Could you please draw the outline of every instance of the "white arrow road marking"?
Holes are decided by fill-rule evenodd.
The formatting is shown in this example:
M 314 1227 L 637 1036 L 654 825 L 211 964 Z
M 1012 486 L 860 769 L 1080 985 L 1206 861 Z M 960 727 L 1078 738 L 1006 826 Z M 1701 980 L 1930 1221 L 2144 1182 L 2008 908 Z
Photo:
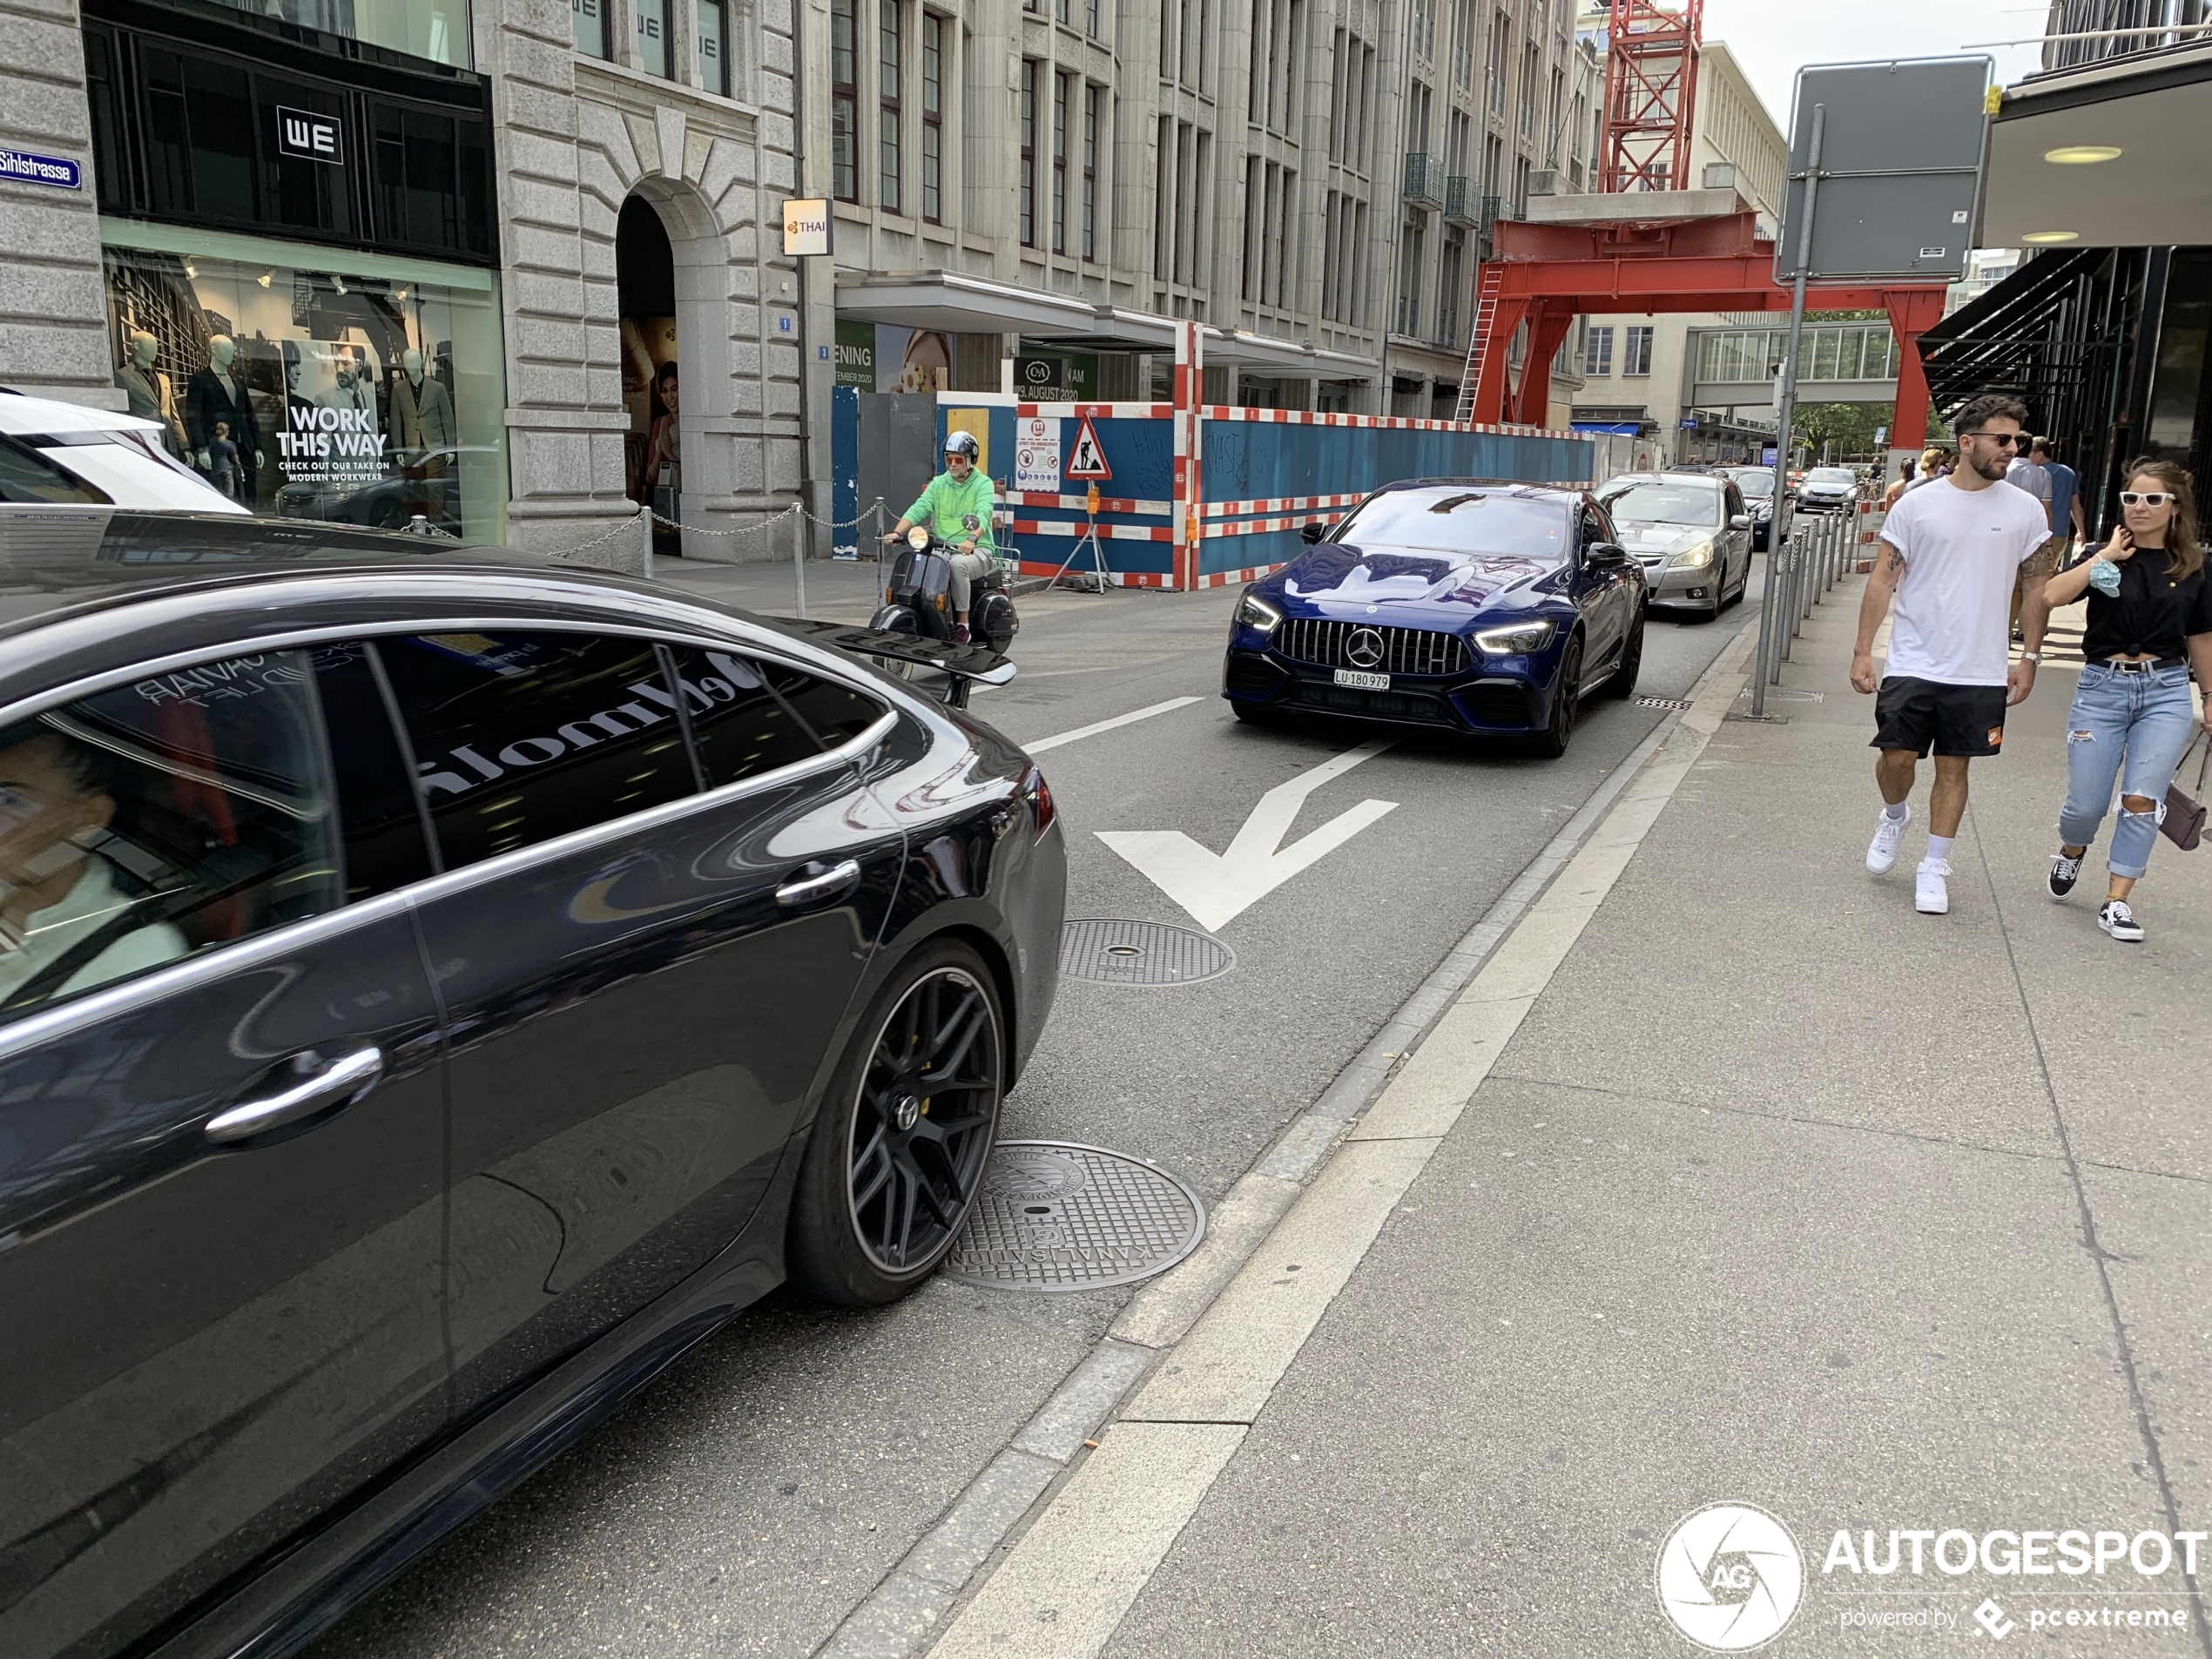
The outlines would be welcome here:
M 1280 845 L 1307 798 L 1317 789 L 1390 747 L 1393 739 L 1365 743 L 1266 792 L 1223 854 L 1217 855 L 1180 831 L 1096 832 L 1099 839 L 1142 873 L 1207 930 L 1217 930 L 1264 896 L 1395 809 L 1397 803 L 1370 799 L 1351 808 L 1286 847 Z

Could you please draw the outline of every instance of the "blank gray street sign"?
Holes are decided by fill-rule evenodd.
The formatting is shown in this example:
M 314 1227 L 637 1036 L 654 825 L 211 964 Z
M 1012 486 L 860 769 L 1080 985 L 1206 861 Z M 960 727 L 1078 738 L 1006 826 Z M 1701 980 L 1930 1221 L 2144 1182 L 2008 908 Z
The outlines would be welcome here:
M 1807 278 L 1814 281 L 1889 277 L 1954 280 L 1963 276 L 1975 219 L 1988 120 L 1985 106 L 1993 62 L 1979 56 L 1804 68 L 1798 71 L 1792 118 L 1790 173 L 1775 266 L 1778 283 L 1795 279 L 1815 107 L 1825 109 L 1816 216 Z

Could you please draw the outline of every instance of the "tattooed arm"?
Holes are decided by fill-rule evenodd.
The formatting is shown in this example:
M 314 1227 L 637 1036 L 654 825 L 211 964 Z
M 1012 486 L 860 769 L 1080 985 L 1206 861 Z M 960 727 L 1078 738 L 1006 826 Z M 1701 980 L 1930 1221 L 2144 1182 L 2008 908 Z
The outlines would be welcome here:
M 1864 591 L 1850 675 L 1851 685 L 1861 693 L 1871 694 L 1877 691 L 1879 682 L 1871 655 L 1874 638 L 1889 611 L 1905 561 L 1892 543 L 1878 542 L 1879 554 Z

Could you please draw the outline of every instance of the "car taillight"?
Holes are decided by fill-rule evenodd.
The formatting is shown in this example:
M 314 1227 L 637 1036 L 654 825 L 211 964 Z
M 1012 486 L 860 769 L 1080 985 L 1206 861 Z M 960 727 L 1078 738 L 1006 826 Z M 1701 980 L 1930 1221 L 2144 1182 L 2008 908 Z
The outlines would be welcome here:
M 1031 807 L 1035 835 L 1041 838 L 1056 819 L 1056 805 L 1041 769 L 1032 765 L 1025 774 L 1021 786 L 1023 796 Z

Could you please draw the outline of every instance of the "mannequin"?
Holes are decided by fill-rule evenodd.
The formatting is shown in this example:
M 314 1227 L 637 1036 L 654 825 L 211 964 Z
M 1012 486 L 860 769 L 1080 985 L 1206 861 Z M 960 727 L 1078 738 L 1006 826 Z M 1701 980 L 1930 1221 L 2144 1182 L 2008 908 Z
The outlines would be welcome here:
M 423 355 L 417 348 L 409 347 L 402 353 L 401 372 L 392 382 L 390 405 L 396 448 L 403 451 L 421 452 L 451 447 L 458 436 L 450 393 L 441 381 L 427 376 Z M 441 471 L 444 464 L 442 459 L 427 463 Z
M 130 334 L 128 354 L 114 377 L 116 385 L 126 392 L 129 414 L 163 422 L 162 442 L 170 454 L 181 458 L 185 449 L 185 435 L 175 406 L 169 376 L 154 368 L 159 347 L 156 336 L 143 328 Z
M 207 447 L 213 441 L 215 422 L 220 420 L 227 424 L 230 441 L 237 445 L 241 500 L 250 506 L 255 502 L 258 470 L 265 462 L 260 435 L 245 381 L 235 371 L 236 344 L 228 335 L 216 334 L 209 341 L 209 363 L 192 375 L 187 384 L 185 419 L 187 440 L 202 472 L 210 470 L 212 461 Z

